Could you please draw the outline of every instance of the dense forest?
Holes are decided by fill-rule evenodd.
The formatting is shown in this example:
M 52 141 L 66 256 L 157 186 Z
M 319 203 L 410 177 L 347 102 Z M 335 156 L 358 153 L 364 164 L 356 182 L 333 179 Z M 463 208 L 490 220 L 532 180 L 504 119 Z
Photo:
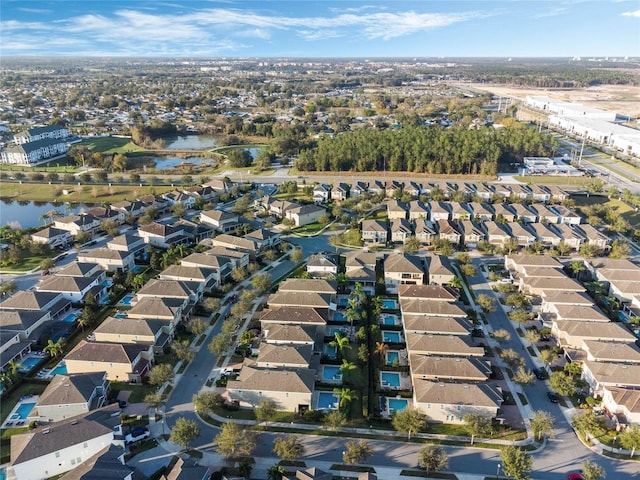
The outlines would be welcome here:
M 524 156 L 542 156 L 550 154 L 550 139 L 535 129 L 515 125 L 499 129 L 488 127 L 479 129 L 459 128 L 445 128 L 421 126 L 398 129 L 378 130 L 374 128 L 366 128 L 340 134 L 334 137 L 326 136 L 321 138 L 310 148 L 302 150 L 296 163 L 298 169 L 304 171 L 353 171 L 357 172 L 374 171 L 403 171 L 434 174 L 471 174 L 494 175 L 498 172 L 498 163 L 519 160 Z

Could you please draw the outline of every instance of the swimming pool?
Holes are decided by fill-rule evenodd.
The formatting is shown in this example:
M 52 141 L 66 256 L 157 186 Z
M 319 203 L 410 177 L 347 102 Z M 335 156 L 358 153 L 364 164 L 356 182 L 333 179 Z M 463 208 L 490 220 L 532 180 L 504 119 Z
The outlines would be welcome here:
M 337 347 L 335 346 L 330 345 L 326 344 L 324 347 L 324 353 L 327 357 L 332 358 L 336 358 L 337 352 Z
M 344 316 L 342 312 L 338 311 L 336 311 L 333 316 L 333 321 L 338 322 L 346 322 L 347 320 Z
M 400 343 L 401 341 L 400 332 L 390 331 L 382 331 L 382 338 L 383 342 L 388 343 Z
M 381 372 L 380 375 L 381 380 L 380 381 L 382 387 L 386 387 L 399 388 L 400 386 L 400 374 L 396 372 Z
M 397 309 L 397 304 L 396 300 L 392 299 L 382 299 L 382 305 L 384 309 L 393 310 Z
M 382 316 L 382 324 L 385 325 L 390 325 L 392 326 L 397 324 L 397 319 L 396 315 L 392 315 L 386 314 Z
M 61 321 L 67 323 L 72 323 L 76 320 L 79 315 L 79 313 L 77 312 L 70 312 L 72 313 L 68 313 Z
M 118 305 L 125 306 L 130 306 L 131 304 L 131 302 L 135 295 L 133 294 L 127 294 L 119 301 Z
M 19 364 L 18 371 L 22 373 L 27 373 L 31 371 L 44 357 L 29 356 L 25 357 L 18 361 L 15 362 Z
M 338 297 L 338 305 L 342 307 L 346 307 L 349 305 L 348 298 L 347 296 L 340 296 L 342 297 Z
M 338 410 L 338 398 L 331 392 L 326 392 L 322 391 L 318 393 L 318 397 L 316 409 L 319 410 Z
M 386 364 L 388 365 L 392 365 L 395 363 L 399 363 L 400 355 L 399 357 L 399 352 L 395 351 L 387 351 L 386 356 Z
M 139 273 L 145 270 L 147 268 L 141 265 L 135 265 L 132 269 L 133 273 Z
M 31 403 L 22 403 L 16 411 L 16 413 L 11 416 L 11 420 L 26 420 L 31 412 L 35 406 L 35 402 Z
M 389 398 L 388 401 L 388 411 L 390 415 L 397 411 L 401 411 L 407 408 L 409 403 L 407 399 Z
M 50 378 L 58 374 L 68 374 L 66 365 L 64 361 L 61 361 L 49 374 Z
M 344 328 L 338 327 L 332 327 L 334 328 L 330 328 L 329 331 L 328 336 L 333 337 L 335 337 L 335 334 L 338 333 L 344 334 L 346 333 Z
M 114 315 L 114 318 L 126 318 L 127 316 L 127 314 L 122 312 L 119 312 Z
M 322 373 L 322 380 L 325 381 L 332 381 L 330 382 L 342 381 L 342 374 L 338 366 L 328 365 L 324 365 Z

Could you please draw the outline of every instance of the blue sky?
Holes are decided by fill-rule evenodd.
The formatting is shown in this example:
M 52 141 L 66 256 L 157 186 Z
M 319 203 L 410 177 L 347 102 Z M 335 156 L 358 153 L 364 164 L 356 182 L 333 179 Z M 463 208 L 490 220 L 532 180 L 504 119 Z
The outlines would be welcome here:
M 453 0 L 318 1 L 304 0 L 276 1 L 184 1 L 56 0 L 52 1 L 1 0 L 0 55 L 74 55 L 230 57 L 442 57 L 640 56 L 640 0 L 524 0 L 476 1 Z

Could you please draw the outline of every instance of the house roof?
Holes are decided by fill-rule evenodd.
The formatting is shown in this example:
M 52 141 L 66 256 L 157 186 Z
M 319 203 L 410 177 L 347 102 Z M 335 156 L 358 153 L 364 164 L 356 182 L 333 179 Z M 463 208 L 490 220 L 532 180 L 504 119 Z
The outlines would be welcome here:
M 571 305 L 555 304 L 553 308 L 557 311 L 558 318 L 566 320 L 590 321 L 605 322 L 610 322 L 609 318 L 605 315 L 596 307 L 589 306 Z
M 580 292 L 585 291 L 584 287 L 578 282 L 565 276 L 565 277 L 550 278 L 548 277 L 536 277 L 523 279 L 526 286 L 533 289 L 555 290 L 574 291 Z
M 199 281 L 204 282 L 215 273 L 215 269 L 211 269 L 203 267 L 194 266 L 172 265 L 162 271 L 159 278 L 163 280 L 172 278 L 177 279 L 182 279 L 186 281 Z
M 501 392 L 498 389 L 487 384 L 476 384 L 444 382 L 437 382 L 419 379 L 414 379 L 414 395 L 417 402 L 424 403 L 451 405 L 461 405 L 469 407 L 499 407 L 503 400 Z
M 91 284 L 95 282 L 97 276 L 95 275 L 88 277 L 75 277 L 65 276 L 51 275 L 44 278 L 37 287 L 39 291 L 62 292 L 80 293 L 86 290 Z
M 558 330 L 571 336 L 592 338 L 599 339 L 607 339 L 619 341 L 624 341 L 635 342 L 637 338 L 621 324 L 613 322 L 597 322 L 570 320 L 555 320 L 554 323 Z
M 0 327 L 3 331 L 7 330 L 16 331 L 23 331 L 28 329 L 39 321 L 44 317 L 48 316 L 49 312 L 41 310 L 10 310 L 0 310 Z
M 450 288 L 442 286 L 428 285 L 416 285 L 404 284 L 398 286 L 398 295 L 400 300 L 407 299 L 413 299 L 417 298 L 441 301 L 456 301 L 460 295 L 457 292 Z
M 308 292 L 332 294 L 336 294 L 337 284 L 335 281 L 330 281 L 322 279 L 308 279 L 290 278 L 287 279 L 279 285 L 279 292 Z
M 280 306 L 273 307 L 263 310 L 260 321 L 285 323 L 292 324 L 308 324 L 325 325 L 328 318 L 328 313 L 327 309 L 321 309 L 297 306 Z
M 392 219 L 390 228 L 392 232 L 403 232 L 411 235 L 412 230 L 411 225 L 406 219 L 402 218 L 400 219 Z
M 212 245 L 222 244 L 223 245 L 229 245 L 236 248 L 249 251 L 250 252 L 254 252 L 258 250 L 259 246 L 257 242 L 249 238 L 236 237 L 232 235 L 226 234 L 221 234 L 212 239 Z
M 507 259 L 512 261 L 515 264 L 521 266 L 545 267 L 554 268 L 562 268 L 563 264 L 555 258 L 550 256 L 542 255 L 521 254 L 507 255 Z
M 238 378 L 228 382 L 227 389 L 232 390 L 251 390 L 281 392 L 312 393 L 314 389 L 315 375 L 315 370 L 311 369 L 293 369 L 289 370 L 273 369 L 259 369 L 244 365 Z
M 90 399 L 97 386 L 102 386 L 104 382 L 105 372 L 92 373 L 69 375 L 60 374 L 55 376 L 44 391 L 40 396 L 36 404 L 36 409 L 40 406 L 61 405 L 70 404 L 87 403 Z
M 222 246 L 212 246 L 211 248 L 204 252 L 206 255 L 229 258 L 237 260 L 238 259 L 242 259 L 248 257 L 249 253 L 244 251 L 238 250 L 233 249 Z
M 220 269 L 227 265 L 230 261 L 228 256 L 214 254 L 200 253 L 193 253 L 182 259 L 182 264 L 193 264 L 207 268 L 216 269 Z
M 65 360 L 90 361 L 105 363 L 114 363 L 130 365 L 141 352 L 147 351 L 149 347 L 145 345 L 129 344 L 122 344 L 102 342 L 89 342 L 85 340 L 81 340 L 75 348 L 65 356 Z
M 69 231 L 60 229 L 53 227 L 48 227 L 30 235 L 33 237 L 44 238 L 49 239 L 54 238 L 60 236 L 70 236 L 71 234 Z
M 456 276 L 452 268 L 449 260 L 447 256 L 441 255 L 431 255 L 425 258 L 428 264 L 428 269 L 429 275 L 452 276 Z
M 625 259 L 613 259 L 606 257 L 599 257 L 588 260 L 589 262 L 594 268 L 599 269 L 606 269 L 612 271 L 634 271 L 636 272 L 640 270 L 640 266 L 629 260 Z
M 583 342 L 584 347 L 595 360 L 600 361 L 614 361 L 635 363 L 640 364 L 640 349 L 634 344 L 626 342 L 619 342 L 584 339 Z
M 392 253 L 384 261 L 384 269 L 385 273 L 415 273 L 424 274 L 425 272 L 420 258 L 415 256 L 401 253 Z
M 82 261 L 86 260 L 97 259 L 101 259 L 118 260 L 122 261 L 129 257 L 130 253 L 119 250 L 111 249 L 107 247 L 102 247 L 98 248 L 92 249 L 84 253 L 79 253 L 77 258 Z
M 636 413 L 640 413 L 640 390 L 637 390 L 611 386 L 607 386 L 606 388 L 610 393 L 613 400 L 617 405 L 624 406 L 629 412 Z
M 142 297 L 128 312 L 128 316 L 144 316 L 153 318 L 154 317 L 167 317 L 174 318 L 184 303 L 183 299 L 176 298 Z
M 62 268 L 55 273 L 56 276 L 72 276 L 81 277 L 85 276 L 97 268 L 102 271 L 101 267 L 97 263 L 85 262 L 73 262 Z
M 594 306 L 593 300 L 586 292 L 579 292 L 549 291 L 549 292 L 542 290 L 541 296 L 544 302 L 554 304 L 578 305 L 589 306 Z
M 640 385 L 640 364 L 634 364 L 614 363 L 585 360 L 583 363 L 584 367 L 588 368 L 594 378 L 598 383 L 607 384 L 613 384 L 616 386 L 636 386 Z
M 187 281 L 176 280 L 150 279 L 136 294 L 140 298 L 147 296 L 153 296 L 165 298 L 180 298 L 185 299 L 196 293 L 196 289 L 191 287 Z
M 72 470 L 63 475 L 60 480 L 127 480 L 131 474 L 133 480 L 142 480 L 145 476 L 133 467 L 127 465 L 123 465 L 119 459 L 125 452 L 122 448 L 110 443 L 109 445 Z
M 62 297 L 60 293 L 33 291 L 20 291 L 0 303 L 0 308 L 7 309 L 41 310 L 48 304 L 55 300 L 59 300 Z
M 308 257 L 307 263 L 307 267 L 311 266 L 312 267 L 337 267 L 337 259 L 330 255 L 326 255 L 321 253 L 316 253 L 318 254 L 313 254 Z
M 142 336 L 154 336 L 161 331 L 163 327 L 168 327 L 172 324 L 169 320 L 151 319 L 121 318 L 112 317 L 108 317 L 95 329 L 94 333 L 99 334 L 139 335 Z
M 270 230 L 261 228 L 248 233 L 245 237 L 253 240 L 257 240 L 264 241 L 274 237 L 277 237 L 278 235 Z
M 302 291 L 279 291 L 268 296 L 267 303 L 270 306 L 294 306 L 320 308 L 329 308 L 331 304 L 331 294 Z
M 438 335 L 426 334 L 406 333 L 406 340 L 407 350 L 411 353 L 425 353 L 435 355 L 468 356 L 484 356 L 484 348 L 480 346 L 473 346 L 468 338 L 455 335 Z
M 379 257 L 376 253 L 365 252 L 360 250 L 345 253 L 345 267 L 347 271 L 352 268 L 357 268 L 366 267 L 370 269 L 375 269 L 376 264 Z
M 265 342 L 294 342 L 301 343 L 299 342 L 314 343 L 314 336 L 311 330 L 300 325 L 292 325 L 284 324 L 286 325 L 271 324 L 263 327 L 263 332 L 265 335 Z
M 387 227 L 386 223 L 379 220 L 373 220 L 369 219 L 362 222 L 362 231 L 385 232 L 387 231 Z
M 157 222 L 152 222 L 138 228 L 138 232 L 143 232 L 158 236 L 164 237 L 168 237 L 175 234 L 179 232 L 180 230 L 169 225 L 162 224 Z
M 472 357 L 468 358 L 460 357 L 441 357 L 428 355 L 410 354 L 409 361 L 412 375 L 428 375 L 444 380 L 452 378 L 477 378 L 480 380 L 484 380 L 488 379 L 491 373 L 491 368 L 488 361 Z
M 453 335 L 468 335 L 473 327 L 472 323 L 468 319 L 459 317 L 455 318 L 454 317 L 432 316 L 404 314 L 402 318 L 405 331 L 414 331 L 434 334 Z
M 309 365 L 312 352 L 312 345 L 287 345 L 267 343 L 262 342 L 259 346 L 259 354 L 256 361 L 260 363 L 269 364 L 272 366 L 295 365 Z
M 216 222 L 220 222 L 228 220 L 238 220 L 238 215 L 236 214 L 227 212 L 223 210 L 213 209 L 215 210 L 202 211 L 200 214 L 201 221 L 212 220 Z
M 462 308 L 462 304 L 457 302 L 453 302 L 435 301 L 427 299 L 414 298 L 401 301 L 401 309 L 404 315 L 410 313 L 431 316 L 467 317 L 466 311 Z
M 77 445 L 98 437 L 114 433 L 113 427 L 120 424 L 118 404 L 113 404 L 85 415 L 69 418 L 56 423 L 52 426 L 48 425 L 31 430 L 27 433 L 12 435 L 11 440 L 11 465 L 15 465 L 39 458 L 54 452 Z
M 108 245 L 131 247 L 133 245 L 137 243 L 143 242 L 142 237 L 135 235 L 124 234 L 113 238 L 112 240 L 108 242 Z

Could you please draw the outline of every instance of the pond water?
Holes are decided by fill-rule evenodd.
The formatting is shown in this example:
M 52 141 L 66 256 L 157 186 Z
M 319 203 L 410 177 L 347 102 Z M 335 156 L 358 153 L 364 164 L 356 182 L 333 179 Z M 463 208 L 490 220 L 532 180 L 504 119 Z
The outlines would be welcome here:
M 172 150 L 200 150 L 209 149 L 218 146 L 219 137 L 212 135 L 201 134 L 203 135 L 179 135 L 164 137 L 163 139 L 165 143 L 165 149 Z
M 182 164 L 186 163 L 190 163 L 196 166 L 203 164 L 210 164 L 215 165 L 216 161 L 214 159 L 198 157 L 193 157 L 183 158 L 167 156 L 158 156 L 151 159 L 154 163 L 155 168 L 159 169 L 159 170 L 176 168 Z
M 22 201 L 23 202 L 3 200 L 0 203 L 0 224 L 5 225 L 7 224 L 21 228 L 29 228 L 43 225 L 49 223 L 49 219 L 44 220 L 39 217 L 54 209 L 62 215 L 68 215 L 72 213 L 79 213 L 80 211 L 89 209 L 92 207 L 85 204 L 75 204 Z

